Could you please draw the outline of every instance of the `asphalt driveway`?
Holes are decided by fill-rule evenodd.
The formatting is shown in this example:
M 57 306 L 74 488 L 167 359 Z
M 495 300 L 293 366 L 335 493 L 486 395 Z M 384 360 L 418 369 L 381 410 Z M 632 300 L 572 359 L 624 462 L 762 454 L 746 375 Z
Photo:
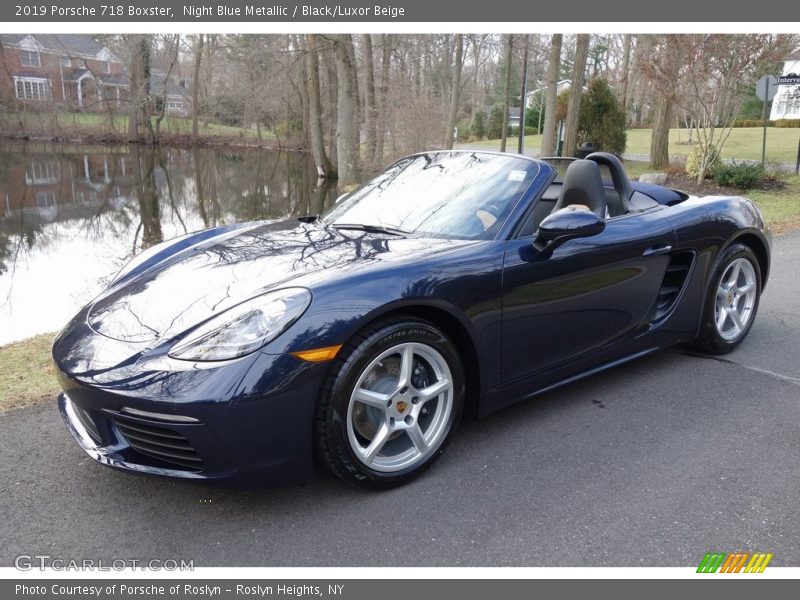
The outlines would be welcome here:
M 54 401 L 0 415 L 0 565 L 10 566 L 17 554 L 47 554 L 64 558 L 192 558 L 197 566 L 644 566 L 696 566 L 707 550 L 774 552 L 773 565 L 800 566 L 800 241 L 800 232 L 776 237 L 772 275 L 755 326 L 743 347 L 721 360 L 692 356 L 672 349 L 463 426 L 440 462 L 421 481 L 380 495 L 353 491 L 321 472 L 306 488 L 243 490 L 130 476 L 96 465 L 80 451 L 61 422 Z

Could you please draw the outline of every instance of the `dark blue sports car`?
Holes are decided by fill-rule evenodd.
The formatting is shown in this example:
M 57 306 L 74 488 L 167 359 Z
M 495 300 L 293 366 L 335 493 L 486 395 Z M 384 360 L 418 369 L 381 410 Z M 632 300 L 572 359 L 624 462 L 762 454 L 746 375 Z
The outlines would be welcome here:
M 310 476 L 314 458 L 343 480 L 358 486 L 386 489 L 418 476 L 440 455 L 463 414 L 478 416 L 665 347 L 685 342 L 713 355 L 728 352 L 741 343 L 752 326 L 770 266 L 770 238 L 757 206 L 740 197 L 693 197 L 667 188 L 630 182 L 618 159 L 600 152 L 579 160 L 534 160 L 515 155 L 469 151 L 425 152 L 402 159 L 335 204 L 326 214 L 284 222 L 236 224 L 184 236 L 151 248 L 129 263 L 100 296 L 79 312 L 55 340 L 53 355 L 63 390 L 59 403 L 67 425 L 82 448 L 98 462 L 128 471 L 186 478 L 302 482 Z

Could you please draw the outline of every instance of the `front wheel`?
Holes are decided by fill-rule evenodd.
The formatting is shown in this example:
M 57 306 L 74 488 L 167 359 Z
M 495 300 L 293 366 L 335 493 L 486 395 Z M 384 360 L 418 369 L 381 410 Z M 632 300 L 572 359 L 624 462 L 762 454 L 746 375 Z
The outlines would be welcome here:
M 457 351 L 445 334 L 429 322 L 409 318 L 382 322 L 363 332 L 343 348 L 324 387 L 317 410 L 316 427 L 317 454 L 327 468 L 342 479 L 358 487 L 387 488 L 403 484 L 420 475 L 442 452 L 461 415 L 464 392 L 464 375 Z
M 758 260 L 750 248 L 743 244 L 734 244 L 723 253 L 712 276 L 707 294 L 700 334 L 694 344 L 697 349 L 703 352 L 716 355 L 725 354 L 736 348 L 744 339 L 752 326 L 759 304 L 761 289 L 761 275 Z

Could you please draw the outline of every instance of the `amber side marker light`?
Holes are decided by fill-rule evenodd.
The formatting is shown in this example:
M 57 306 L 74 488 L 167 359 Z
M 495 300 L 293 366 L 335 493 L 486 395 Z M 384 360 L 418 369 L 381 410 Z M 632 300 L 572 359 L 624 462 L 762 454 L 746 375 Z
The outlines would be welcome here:
M 322 362 L 332 360 L 336 355 L 343 345 L 339 345 L 326 347 L 295 352 L 291 353 L 294 356 L 302 360 L 309 362 Z

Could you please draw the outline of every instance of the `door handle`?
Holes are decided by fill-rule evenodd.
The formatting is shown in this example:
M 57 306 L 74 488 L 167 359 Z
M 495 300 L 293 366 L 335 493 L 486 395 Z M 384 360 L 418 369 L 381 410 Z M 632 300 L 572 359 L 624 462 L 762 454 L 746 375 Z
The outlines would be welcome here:
M 642 253 L 644 257 L 670 253 L 672 249 L 672 245 L 664 243 L 652 246 L 648 248 Z

